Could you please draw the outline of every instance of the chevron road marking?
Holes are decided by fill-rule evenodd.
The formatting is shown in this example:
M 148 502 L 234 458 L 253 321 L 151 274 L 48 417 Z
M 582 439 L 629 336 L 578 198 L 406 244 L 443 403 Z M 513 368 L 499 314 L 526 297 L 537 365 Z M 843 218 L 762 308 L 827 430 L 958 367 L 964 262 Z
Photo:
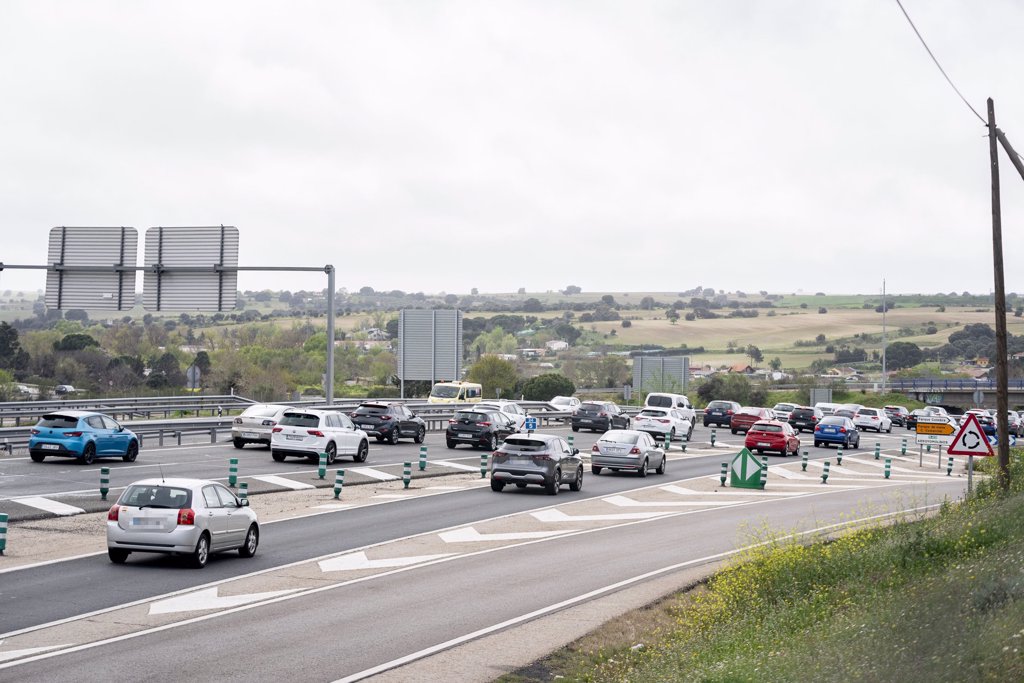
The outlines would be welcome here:
M 576 530 L 546 531 L 499 533 L 480 533 L 472 526 L 438 534 L 441 539 L 447 543 L 478 542 L 536 539 L 566 534 Z
M 318 563 L 322 572 L 337 571 L 346 571 L 401 567 L 419 564 L 454 555 L 456 553 L 447 553 L 417 556 L 398 557 L 373 560 L 368 559 L 364 552 L 358 552 L 322 561 Z

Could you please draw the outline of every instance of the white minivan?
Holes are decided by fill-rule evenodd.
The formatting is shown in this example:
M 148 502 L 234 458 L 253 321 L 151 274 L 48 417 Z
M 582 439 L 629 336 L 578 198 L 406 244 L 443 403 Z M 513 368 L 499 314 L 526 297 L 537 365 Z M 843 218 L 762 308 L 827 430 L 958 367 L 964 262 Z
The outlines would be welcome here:
M 689 420 L 692 426 L 695 420 L 695 412 L 687 396 L 673 393 L 652 392 L 648 394 L 645 403 L 645 408 L 677 409 L 682 413 L 685 418 Z

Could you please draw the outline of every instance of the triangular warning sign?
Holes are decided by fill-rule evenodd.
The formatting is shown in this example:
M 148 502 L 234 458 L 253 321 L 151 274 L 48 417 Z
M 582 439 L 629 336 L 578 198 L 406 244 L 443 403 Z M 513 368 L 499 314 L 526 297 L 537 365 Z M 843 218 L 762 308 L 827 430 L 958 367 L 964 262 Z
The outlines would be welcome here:
M 965 420 L 947 450 L 948 454 L 953 455 L 976 456 L 993 456 L 994 452 L 976 416 L 972 413 L 968 413 Z

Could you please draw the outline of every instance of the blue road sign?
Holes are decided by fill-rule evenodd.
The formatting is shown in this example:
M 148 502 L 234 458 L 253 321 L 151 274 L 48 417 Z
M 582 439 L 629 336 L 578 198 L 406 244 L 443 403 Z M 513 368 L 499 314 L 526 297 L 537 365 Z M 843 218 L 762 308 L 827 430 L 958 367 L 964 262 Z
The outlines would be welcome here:
M 998 436 L 994 434 L 992 435 L 988 435 L 987 439 L 992 446 L 998 446 Z M 1016 437 L 1010 433 L 1009 437 L 1009 444 L 1011 447 L 1015 446 L 1016 441 Z
M 532 431 L 537 429 L 537 418 L 533 417 L 526 417 L 524 424 L 524 428 L 528 431 Z

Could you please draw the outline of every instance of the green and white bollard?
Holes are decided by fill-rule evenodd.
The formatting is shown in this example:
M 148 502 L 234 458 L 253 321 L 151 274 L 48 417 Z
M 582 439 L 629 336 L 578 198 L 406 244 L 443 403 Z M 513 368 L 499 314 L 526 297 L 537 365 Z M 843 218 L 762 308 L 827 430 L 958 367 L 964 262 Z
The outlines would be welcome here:
M 240 500 L 247 500 L 248 496 L 248 482 L 239 482 L 239 491 L 238 496 Z
M 716 442 L 716 430 L 717 429 L 713 428 L 711 430 L 710 443 L 712 447 L 714 447 Z
M 101 499 L 106 501 L 109 490 L 109 467 L 100 467 L 100 487 Z
M 480 474 L 482 479 L 487 477 L 487 453 L 481 454 L 480 465 Z
M 570 434 L 569 434 L 566 439 L 570 449 L 574 447 L 574 435 Z
M 953 466 L 954 459 L 952 456 L 948 457 L 947 468 L 947 476 L 951 476 L 951 473 L 953 469 L 954 464 Z
M 8 513 L 0 513 L 0 555 L 3 555 L 5 550 L 8 524 Z
M 842 444 L 837 447 L 837 466 L 842 466 L 843 450 Z
M 760 478 L 759 485 L 762 490 L 765 488 L 767 482 L 768 470 L 768 465 L 767 456 L 762 457 L 762 462 L 760 472 Z
M 729 463 L 724 461 L 721 465 L 720 480 L 721 484 L 724 488 L 727 478 L 728 474 L 728 467 Z
M 826 484 L 829 474 L 830 466 L 830 462 L 826 460 L 823 464 L 823 471 L 821 476 L 823 484 Z
M 419 471 L 425 471 L 427 467 L 427 459 L 428 447 L 425 445 L 421 445 L 419 451 Z
M 238 476 L 238 458 L 229 458 L 229 476 L 228 478 L 229 486 L 233 488 L 236 487 Z
M 879 461 L 880 457 L 880 442 L 875 442 L 874 453 L 874 459 Z
M 884 468 L 884 478 L 889 480 L 891 473 L 891 458 L 886 458 L 884 462 L 885 463 Z
M 341 469 L 336 470 L 336 474 L 334 486 L 334 498 L 339 499 L 342 491 L 344 480 L 344 471 L 345 470 Z
M 906 455 L 907 445 L 907 440 L 908 439 L 904 438 L 901 441 L 901 455 Z
M 411 462 L 405 462 L 403 466 L 403 488 L 408 490 L 411 480 Z
M 929 453 L 931 452 L 931 444 L 926 444 L 926 452 Z
M 670 434 L 665 434 L 664 439 L 664 449 L 667 453 L 670 450 L 671 446 L 671 438 Z
M 318 476 L 320 480 L 324 479 L 326 474 L 327 465 L 327 461 L 328 457 L 326 453 L 319 453 Z
M 808 463 L 808 452 L 805 448 L 802 452 L 802 460 L 801 465 L 802 471 L 806 471 Z

